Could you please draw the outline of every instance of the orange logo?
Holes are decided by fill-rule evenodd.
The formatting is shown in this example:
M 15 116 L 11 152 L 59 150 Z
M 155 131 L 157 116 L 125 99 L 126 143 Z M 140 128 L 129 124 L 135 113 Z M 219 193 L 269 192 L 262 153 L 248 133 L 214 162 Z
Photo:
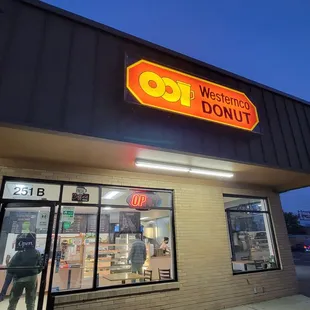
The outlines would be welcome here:
M 155 108 L 189 116 L 234 127 L 245 130 L 252 131 L 259 122 L 257 111 L 255 106 L 244 93 L 192 76 L 145 60 L 141 60 L 127 67 L 126 86 L 130 92 L 140 104 Z

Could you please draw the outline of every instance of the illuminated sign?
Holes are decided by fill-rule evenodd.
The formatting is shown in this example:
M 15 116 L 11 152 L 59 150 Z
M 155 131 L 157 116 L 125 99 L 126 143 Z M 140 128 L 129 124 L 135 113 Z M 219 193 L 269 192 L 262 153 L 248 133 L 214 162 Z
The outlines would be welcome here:
M 256 107 L 247 96 L 243 93 L 206 80 L 195 77 L 163 66 L 145 60 L 141 60 L 132 64 L 127 67 L 126 82 L 127 89 L 140 104 L 151 107 L 196 118 L 222 124 L 249 131 L 253 131 L 259 122 L 259 119 Z
M 160 197 L 153 192 L 138 191 L 134 191 L 128 196 L 126 200 L 129 206 L 130 207 L 136 209 L 143 209 L 147 210 L 152 208 L 154 207 L 158 207 L 161 205 L 161 201 Z
M 142 208 L 144 207 L 146 202 L 147 202 L 147 195 L 143 194 L 133 194 L 132 196 L 131 194 L 131 199 L 129 203 L 129 205 L 135 208 Z

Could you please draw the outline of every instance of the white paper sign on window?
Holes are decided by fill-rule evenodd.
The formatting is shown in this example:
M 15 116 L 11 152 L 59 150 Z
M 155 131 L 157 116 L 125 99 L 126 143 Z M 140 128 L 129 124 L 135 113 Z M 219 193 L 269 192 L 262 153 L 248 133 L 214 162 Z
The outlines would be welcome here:
M 7 181 L 4 188 L 3 199 L 9 199 L 32 200 L 42 200 L 55 201 L 59 201 L 60 191 L 60 185 L 52 184 L 37 183 L 21 182 L 11 181 Z
M 50 211 L 48 210 L 40 210 L 37 215 L 37 220 L 36 229 L 41 230 L 46 230 L 47 232 L 49 221 Z
M 68 203 L 72 203 L 93 204 L 97 204 L 99 199 L 99 188 L 97 187 L 87 187 L 79 185 L 77 186 L 66 185 L 63 189 L 63 195 L 62 202 Z

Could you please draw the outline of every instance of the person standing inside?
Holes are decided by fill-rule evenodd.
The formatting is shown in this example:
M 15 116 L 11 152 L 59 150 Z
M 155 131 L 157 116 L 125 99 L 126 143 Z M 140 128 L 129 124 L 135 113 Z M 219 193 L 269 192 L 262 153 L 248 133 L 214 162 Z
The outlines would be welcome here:
M 170 249 L 168 245 L 169 243 L 169 239 L 168 237 L 164 237 L 164 239 L 160 247 L 161 250 L 163 250 L 163 253 L 166 255 L 170 254 Z
M 131 262 L 132 272 L 133 273 L 137 273 L 141 275 L 142 275 L 142 269 L 144 262 L 145 264 L 146 256 L 146 248 L 145 244 L 141 239 L 141 238 L 140 234 L 136 234 L 135 238 L 136 238 L 132 245 L 131 250 L 129 254 L 128 260 Z M 134 283 L 135 281 L 136 280 L 131 281 Z
M 9 264 L 8 273 L 12 275 L 13 279 L 13 284 L 10 296 L 8 310 L 15 310 L 17 306 L 19 300 L 23 293 L 25 288 L 25 294 L 26 310 L 34 310 L 37 290 L 37 276 L 42 270 L 42 258 L 39 251 L 38 252 L 35 248 L 36 237 L 35 234 L 27 233 L 28 234 L 23 234 L 17 237 L 16 242 L 18 248 L 18 252 L 14 255 Z

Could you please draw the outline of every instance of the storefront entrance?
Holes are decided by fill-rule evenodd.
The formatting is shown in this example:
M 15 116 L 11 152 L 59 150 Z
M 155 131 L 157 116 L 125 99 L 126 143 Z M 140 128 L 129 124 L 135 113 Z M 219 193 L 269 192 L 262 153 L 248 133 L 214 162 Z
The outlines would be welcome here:
M 1 191 L 0 234 L 0 290 L 2 294 L 0 305 L 0 310 L 12 309 L 29 310 L 53 309 L 54 298 L 61 295 L 100 290 L 127 285 L 144 285 L 166 281 L 171 282 L 176 280 L 176 274 L 172 190 L 122 187 L 95 184 L 87 184 L 53 181 L 49 181 L 4 177 Z M 133 255 L 132 246 L 137 240 L 143 241 L 145 250 L 137 262 Z
M 12 309 L 45 309 L 47 302 L 48 281 L 50 269 L 49 266 L 49 261 L 53 240 L 52 236 L 53 230 L 53 221 L 55 217 L 56 208 L 54 203 L 48 202 L 32 202 L 11 202 L 2 204 L 0 215 L 0 282 L 1 296 L 0 310 Z

